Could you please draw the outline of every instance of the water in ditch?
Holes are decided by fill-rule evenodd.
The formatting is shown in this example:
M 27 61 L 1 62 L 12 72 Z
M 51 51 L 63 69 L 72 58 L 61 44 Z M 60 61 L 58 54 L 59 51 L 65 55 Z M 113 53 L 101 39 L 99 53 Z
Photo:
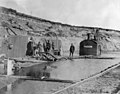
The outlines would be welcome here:
M 46 64 L 31 66 L 33 67 L 25 68 L 21 69 L 16 75 L 21 75 L 25 76 L 26 75 L 30 75 L 30 73 L 34 74 L 39 76 L 40 71 L 44 71 L 41 69 L 44 69 L 46 65 L 47 67 L 46 70 L 49 74 L 50 73 L 49 77 L 54 79 L 69 80 L 79 81 L 80 80 L 89 77 L 89 76 L 97 73 L 119 62 L 120 60 L 118 59 L 114 60 L 108 59 L 107 60 L 101 59 L 77 59 L 73 60 L 61 61 L 50 64 L 47 65 Z M 55 91 L 60 89 L 60 87 L 64 87 L 70 84 L 61 83 L 57 82 L 52 82 L 37 81 L 31 80 L 18 80 L 12 84 L 5 87 L 0 90 L 0 94 L 50 94 Z

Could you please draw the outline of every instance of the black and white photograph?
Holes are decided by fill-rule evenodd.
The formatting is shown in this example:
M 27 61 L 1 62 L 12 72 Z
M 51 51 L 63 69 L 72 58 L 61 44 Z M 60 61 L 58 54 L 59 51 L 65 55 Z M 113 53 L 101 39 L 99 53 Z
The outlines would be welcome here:
M 120 94 L 120 0 L 0 0 L 0 94 Z

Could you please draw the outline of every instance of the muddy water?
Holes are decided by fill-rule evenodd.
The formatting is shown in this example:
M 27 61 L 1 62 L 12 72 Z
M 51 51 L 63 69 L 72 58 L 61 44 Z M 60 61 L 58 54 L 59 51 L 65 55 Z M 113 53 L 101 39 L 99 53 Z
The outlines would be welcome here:
M 61 89 L 66 88 L 64 87 L 71 85 L 69 83 L 65 83 L 51 82 L 40 81 L 26 80 L 19 80 L 17 81 L 12 84 L 5 87 L 1 89 L 0 90 L 0 94 L 51 94 L 56 91 Z
M 77 80 L 77 81 L 88 77 L 89 76 L 97 73 L 109 67 L 110 66 L 111 66 L 119 62 L 120 62 L 120 59 L 105 59 L 107 60 L 103 59 L 76 59 L 74 60 L 69 60 L 65 62 L 61 61 L 61 62 L 54 63 L 53 66 L 57 66 L 58 67 L 50 72 L 52 73 L 50 73 L 52 78 L 60 79 L 69 80 Z
M 74 60 L 61 61 L 59 62 L 53 63 L 48 65 L 46 64 L 48 66 L 47 70 L 50 74 L 50 78 L 52 78 L 64 80 L 77 80 L 77 81 L 85 78 L 96 73 L 100 72 L 100 71 L 105 69 L 112 65 L 113 65 L 119 62 L 120 60 L 120 59 L 105 59 L 107 60 L 101 59 L 76 59 Z M 53 83 L 47 82 L 47 83 L 45 82 L 29 80 L 19 80 L 19 81 L 14 83 L 11 85 L 5 87 L 0 90 L 0 94 L 50 94 L 55 91 L 55 89 L 58 84 L 58 83 L 53 86 L 52 87 Z M 19 75 L 25 75 L 32 71 L 36 72 L 43 71 L 41 70 L 45 67 L 44 63 L 43 65 L 35 65 L 35 66 L 23 69 L 16 74 Z M 65 84 L 63 84 L 59 86 L 61 87 L 61 86 L 65 87 Z M 59 88 L 58 86 L 57 89 Z
M 120 59 L 76 59 L 72 60 L 66 60 L 53 63 L 49 64 L 43 64 L 37 65 L 30 67 L 21 69 L 17 74 L 18 75 L 22 75 L 26 76 L 26 75 L 28 76 L 32 74 L 33 75 L 34 73 L 35 77 L 39 77 L 41 76 L 41 72 L 44 72 L 49 73 L 49 77 L 51 78 L 65 80 L 72 80 L 77 81 L 82 79 L 87 78 L 87 77 L 97 73 L 113 65 L 118 63 L 119 61 L 120 63 Z M 47 66 L 47 67 L 44 71 L 45 66 Z

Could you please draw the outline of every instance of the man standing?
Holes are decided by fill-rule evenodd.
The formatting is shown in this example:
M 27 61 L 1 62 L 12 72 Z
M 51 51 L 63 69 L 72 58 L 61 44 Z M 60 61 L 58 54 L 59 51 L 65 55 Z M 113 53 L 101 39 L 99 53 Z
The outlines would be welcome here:
M 28 56 L 32 56 L 34 53 L 33 40 L 33 38 L 31 36 L 29 43 L 28 41 L 26 54 Z
M 49 39 L 46 44 L 47 53 L 48 52 L 49 52 L 51 48 L 51 45 Z
M 73 56 L 75 49 L 75 45 L 74 47 L 73 43 L 72 42 L 70 48 L 69 52 L 70 50 L 70 55 L 68 56 L 72 57 L 73 57 Z
M 40 42 L 40 40 L 36 46 L 36 51 L 37 55 L 39 55 L 40 57 L 42 50 L 42 46 Z

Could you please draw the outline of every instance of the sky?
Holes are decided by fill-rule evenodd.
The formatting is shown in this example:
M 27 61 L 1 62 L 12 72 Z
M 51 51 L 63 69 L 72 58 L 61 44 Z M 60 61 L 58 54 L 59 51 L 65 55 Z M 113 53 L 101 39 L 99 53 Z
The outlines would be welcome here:
M 83 26 L 98 27 L 112 29 L 120 30 L 120 0 L 0 0 L 0 6 L 2 6 L 15 9 L 20 12 L 22 12 L 34 16 L 48 20 L 54 21 L 56 22 L 60 22 L 66 24 L 74 25 L 79 26 Z

